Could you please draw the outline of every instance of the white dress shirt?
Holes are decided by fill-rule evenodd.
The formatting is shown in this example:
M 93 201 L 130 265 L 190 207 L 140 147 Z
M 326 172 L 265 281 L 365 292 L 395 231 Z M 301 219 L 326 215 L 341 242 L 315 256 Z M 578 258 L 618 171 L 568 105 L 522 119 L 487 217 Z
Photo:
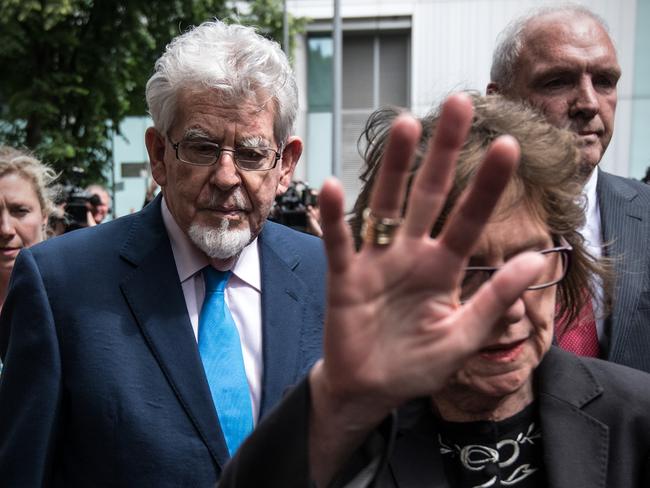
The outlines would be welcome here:
M 258 420 L 261 396 L 261 385 L 263 369 L 262 354 L 261 291 L 260 261 L 257 242 L 257 238 L 243 249 L 232 268 L 232 275 L 228 281 L 225 291 L 225 299 L 240 335 L 244 365 L 250 394 L 254 422 Z M 199 316 L 205 295 L 205 285 L 201 269 L 210 264 L 208 257 L 194 245 L 178 225 L 169 210 L 163 197 L 161 204 L 162 218 L 171 242 L 171 246 L 189 317 L 195 337 L 198 341 Z
M 579 231 L 585 240 L 585 245 L 588 251 L 596 260 L 602 256 L 602 240 L 601 217 L 598 198 L 596 190 L 598 177 L 598 171 L 595 167 L 583 188 L 583 195 L 585 198 L 585 224 Z M 593 301 L 593 306 L 596 322 L 598 337 L 601 343 L 604 335 L 604 319 L 602 311 L 602 285 L 599 281 L 595 286 L 598 295 Z

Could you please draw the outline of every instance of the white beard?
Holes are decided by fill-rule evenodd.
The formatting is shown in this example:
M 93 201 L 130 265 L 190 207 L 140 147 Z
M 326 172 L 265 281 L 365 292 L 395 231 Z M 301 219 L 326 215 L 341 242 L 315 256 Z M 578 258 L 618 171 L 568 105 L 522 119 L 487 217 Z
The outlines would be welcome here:
M 251 240 L 251 232 L 249 226 L 229 230 L 229 223 L 228 219 L 223 219 L 219 226 L 216 228 L 198 224 L 191 224 L 188 233 L 190 240 L 209 257 L 215 259 L 227 259 L 239 254 L 243 249 Z

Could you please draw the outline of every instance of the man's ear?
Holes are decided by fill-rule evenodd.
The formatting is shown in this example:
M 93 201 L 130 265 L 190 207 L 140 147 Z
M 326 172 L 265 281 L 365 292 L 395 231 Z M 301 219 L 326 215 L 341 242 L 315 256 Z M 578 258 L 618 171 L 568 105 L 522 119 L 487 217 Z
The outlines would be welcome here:
M 499 85 L 497 83 L 490 81 L 492 82 L 489 82 L 486 88 L 486 94 L 489 95 L 500 94 L 501 92 Z
M 281 164 L 281 174 L 278 186 L 276 191 L 276 195 L 281 195 L 286 191 L 291 183 L 292 177 L 297 163 L 301 155 L 303 148 L 302 140 L 296 136 L 291 136 L 287 141 L 283 148 Z
M 164 187 L 166 184 L 166 172 L 164 156 L 165 152 L 165 137 L 160 134 L 157 129 L 153 127 L 149 127 L 145 133 L 145 144 L 148 152 L 151 168 L 153 178 L 160 187 Z

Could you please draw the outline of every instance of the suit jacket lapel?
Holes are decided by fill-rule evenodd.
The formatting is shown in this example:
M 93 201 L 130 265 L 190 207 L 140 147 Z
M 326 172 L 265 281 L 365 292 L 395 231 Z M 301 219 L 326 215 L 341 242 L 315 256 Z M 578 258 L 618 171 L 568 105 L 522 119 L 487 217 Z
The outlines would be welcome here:
M 645 227 L 644 218 L 647 214 L 647 209 L 636 203 L 637 192 L 633 187 L 620 184 L 615 177 L 600 171 L 597 186 L 604 244 L 610 244 L 606 249 L 606 254 L 615 258 L 616 281 L 611 322 L 617 325 L 610 330 L 611 338 L 608 357 L 624 358 L 628 349 L 635 350 L 633 341 L 647 344 L 650 340 L 650 330 L 649 328 L 647 340 L 637 337 L 633 338 L 632 334 L 642 334 L 642 330 L 635 331 L 633 326 L 635 314 L 643 285 L 648 241 L 650 237 Z
M 602 394 L 603 389 L 580 360 L 571 354 L 553 347 L 544 359 L 537 372 L 539 408 L 542 413 L 541 421 L 545 463 L 548 485 L 552 488 L 561 488 L 573 486 L 588 486 L 592 488 L 606 488 L 609 447 L 609 430 L 607 426 L 585 412 L 582 408 Z
M 223 468 L 229 456 L 221 431 L 188 315 L 171 247 L 160 213 L 160 198 L 144 210 L 141 219 L 137 221 L 122 251 L 122 256 L 137 267 L 121 284 L 121 288 L 130 307 L 152 352 L 169 382 L 172 389 L 202 438 L 216 462 Z
M 281 232 L 267 222 L 260 236 L 260 251 L 262 290 L 263 363 L 264 365 L 260 417 L 264 416 L 283 397 L 288 385 L 294 384 L 307 371 L 302 371 L 301 352 L 304 346 L 302 342 L 302 330 L 306 327 L 305 302 L 309 297 L 309 289 L 293 271 L 299 263 L 299 258 L 294 249 L 294 244 Z

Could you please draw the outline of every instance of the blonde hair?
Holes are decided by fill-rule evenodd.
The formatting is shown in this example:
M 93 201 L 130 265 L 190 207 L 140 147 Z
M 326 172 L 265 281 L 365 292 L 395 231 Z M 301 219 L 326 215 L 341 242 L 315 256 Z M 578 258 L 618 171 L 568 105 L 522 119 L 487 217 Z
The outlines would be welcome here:
M 48 216 L 54 211 L 52 184 L 58 176 L 54 169 L 43 163 L 28 152 L 20 150 L 7 146 L 0 146 L 0 178 L 15 173 L 31 183 L 33 189 L 39 201 L 43 215 Z

